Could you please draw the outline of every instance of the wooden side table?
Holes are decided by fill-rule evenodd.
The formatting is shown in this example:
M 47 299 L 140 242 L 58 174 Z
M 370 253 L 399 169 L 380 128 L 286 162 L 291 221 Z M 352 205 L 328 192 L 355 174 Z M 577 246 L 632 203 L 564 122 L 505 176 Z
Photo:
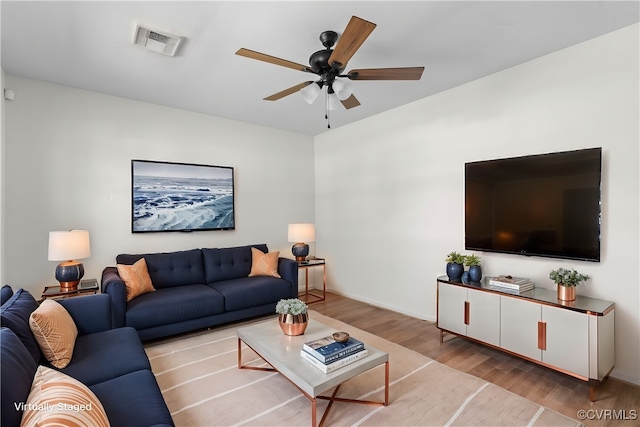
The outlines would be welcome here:
M 326 266 L 325 259 L 319 258 L 306 259 L 308 260 L 298 262 L 298 270 L 305 269 L 305 289 L 304 293 L 299 294 L 299 298 L 306 303 L 309 304 L 317 302 L 324 301 L 326 297 Z M 323 273 L 323 286 L 321 296 L 318 291 L 315 293 L 309 290 L 309 268 L 322 267 Z
M 85 280 L 82 280 L 78 286 L 77 290 L 69 291 L 65 291 L 61 290 L 59 286 L 45 286 L 44 290 L 41 296 L 41 300 L 50 299 L 57 299 L 68 298 L 86 295 L 95 294 L 98 292 L 98 284 L 96 279 L 89 279 Z

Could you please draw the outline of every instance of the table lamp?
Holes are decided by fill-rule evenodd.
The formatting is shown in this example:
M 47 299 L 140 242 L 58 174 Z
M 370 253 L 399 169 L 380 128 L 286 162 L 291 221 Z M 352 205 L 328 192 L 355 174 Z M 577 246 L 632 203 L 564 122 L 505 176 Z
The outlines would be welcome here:
M 76 290 L 79 283 L 84 274 L 84 265 L 76 260 L 90 257 L 90 245 L 89 232 L 86 230 L 71 230 L 69 231 L 51 231 L 49 234 L 48 257 L 48 261 L 63 261 L 56 268 L 55 273 L 55 277 L 60 283 L 60 287 L 61 291 L 69 291 Z
M 315 242 L 315 224 L 307 223 L 288 224 L 288 242 L 296 243 L 292 247 L 292 252 L 297 262 L 305 261 L 306 257 L 309 253 L 309 246 L 306 242 Z

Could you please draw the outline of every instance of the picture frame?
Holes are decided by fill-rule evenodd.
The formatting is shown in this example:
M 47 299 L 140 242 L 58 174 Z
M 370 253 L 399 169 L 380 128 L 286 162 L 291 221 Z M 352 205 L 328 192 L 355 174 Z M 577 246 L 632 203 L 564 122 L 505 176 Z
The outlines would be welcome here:
M 234 167 L 133 159 L 131 163 L 131 233 L 166 232 L 178 231 L 183 232 L 219 230 L 235 230 Z

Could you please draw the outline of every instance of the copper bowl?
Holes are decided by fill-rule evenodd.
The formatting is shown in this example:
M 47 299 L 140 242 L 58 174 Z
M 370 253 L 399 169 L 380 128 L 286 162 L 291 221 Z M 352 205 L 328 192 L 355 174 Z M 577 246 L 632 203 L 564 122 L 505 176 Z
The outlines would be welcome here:
M 332 334 L 333 339 L 337 342 L 343 343 L 348 341 L 350 336 L 349 333 L 345 332 L 336 332 Z

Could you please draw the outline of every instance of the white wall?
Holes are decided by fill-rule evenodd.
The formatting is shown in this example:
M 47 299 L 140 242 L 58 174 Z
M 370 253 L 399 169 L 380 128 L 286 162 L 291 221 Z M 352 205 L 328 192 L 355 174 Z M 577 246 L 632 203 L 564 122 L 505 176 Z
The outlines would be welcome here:
M 603 193 L 602 262 L 594 263 L 482 253 L 484 275 L 510 274 L 532 278 L 539 287 L 554 288 L 547 272 L 561 266 L 574 268 L 593 277 L 578 289 L 579 294 L 616 302 L 616 367 L 612 376 L 640 384 L 639 201 L 639 24 L 567 49 L 321 135 L 315 138 L 317 253 L 328 258 L 328 287 L 336 292 L 424 319 L 435 320 L 436 277 L 445 273 L 445 256 L 452 251 L 464 252 L 464 163 L 470 161 L 603 146 Z
M 91 257 L 84 260 L 86 278 L 99 278 L 103 267 L 114 264 L 116 254 L 176 250 L 203 247 L 223 247 L 256 243 L 267 243 L 271 251 L 280 250 L 284 256 L 292 257 L 287 239 L 287 224 L 293 222 L 314 222 L 313 138 L 308 136 L 105 95 L 6 75 L 5 83 L 17 92 L 15 100 L 5 104 L 6 123 L 4 235 L 5 248 L 4 281 L 15 288 L 22 287 L 39 296 L 45 284 L 56 284 L 53 274 L 57 263 L 47 260 L 48 232 L 54 230 L 89 229 L 91 239 Z M 235 188 L 236 230 L 181 233 L 131 234 L 131 158 L 228 166 L 235 167 Z

